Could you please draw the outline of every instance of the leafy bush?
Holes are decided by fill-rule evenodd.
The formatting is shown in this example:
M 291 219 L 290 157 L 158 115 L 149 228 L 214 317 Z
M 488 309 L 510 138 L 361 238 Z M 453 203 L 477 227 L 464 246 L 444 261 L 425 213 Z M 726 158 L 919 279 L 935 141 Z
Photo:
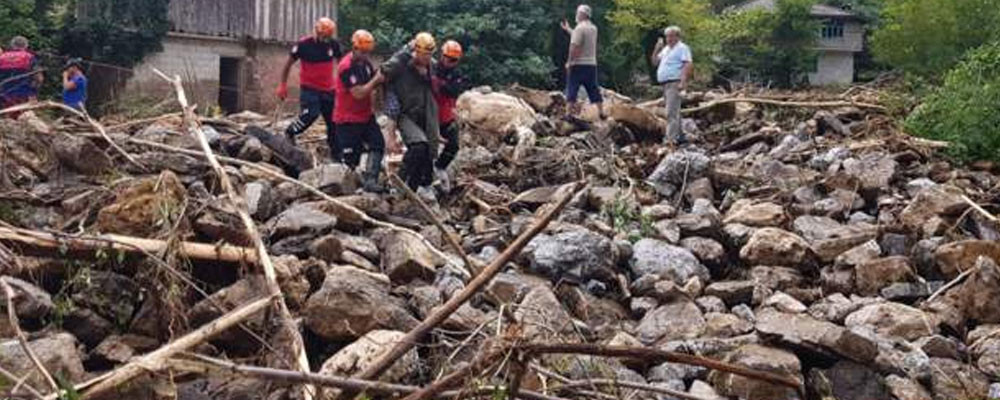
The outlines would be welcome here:
M 948 73 L 942 86 L 928 97 L 923 105 L 918 107 L 905 121 L 905 127 L 910 133 L 936 140 L 944 140 L 952 143 L 947 152 L 961 161 L 988 160 L 1000 161 L 1000 113 L 997 108 L 1000 103 L 1000 42 L 995 42 L 970 52 L 968 56 L 958 66 Z
M 1000 38 L 1000 7 L 995 0 L 887 0 L 882 16 L 882 25 L 872 34 L 872 49 L 877 60 L 904 71 L 934 78 L 954 66 L 968 50 L 973 49 Z

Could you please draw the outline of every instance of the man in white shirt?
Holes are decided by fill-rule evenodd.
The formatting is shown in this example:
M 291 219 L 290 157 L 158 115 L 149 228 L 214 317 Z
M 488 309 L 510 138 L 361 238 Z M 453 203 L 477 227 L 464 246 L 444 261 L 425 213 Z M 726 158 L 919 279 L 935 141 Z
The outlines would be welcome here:
M 657 81 L 664 86 L 664 93 L 668 122 L 667 132 L 664 141 L 679 145 L 685 143 L 686 139 L 682 130 L 680 113 L 681 101 L 681 94 L 686 88 L 693 69 L 692 55 L 688 46 L 680 41 L 681 31 L 679 27 L 672 26 L 665 29 L 663 35 L 657 43 L 652 55 L 652 62 L 658 65 L 657 72 Z

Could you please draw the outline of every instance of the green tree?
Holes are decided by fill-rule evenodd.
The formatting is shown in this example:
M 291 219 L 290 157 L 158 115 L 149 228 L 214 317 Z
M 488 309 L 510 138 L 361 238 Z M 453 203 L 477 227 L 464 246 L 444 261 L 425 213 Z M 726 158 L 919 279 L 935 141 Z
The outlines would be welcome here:
M 1000 37 L 1000 8 L 995 0 L 886 0 L 887 4 L 882 15 L 881 27 L 872 35 L 873 52 L 877 60 L 904 71 L 928 77 L 936 77 L 956 64 L 968 50 L 981 46 Z
M 714 72 L 714 65 L 711 61 L 718 52 L 718 21 L 712 13 L 712 3 L 708 0 L 615 0 L 616 10 L 611 13 L 610 19 L 616 31 L 616 46 L 631 62 L 631 67 L 635 70 L 646 70 L 652 79 L 655 69 L 648 60 L 651 52 L 663 29 L 672 25 L 679 26 L 683 32 L 683 39 L 691 48 L 695 61 L 697 75 L 703 79 L 709 78 Z
M 167 17 L 169 0 L 79 0 L 71 3 L 71 7 L 78 8 L 82 18 L 76 19 L 75 14 L 67 19 L 61 42 L 62 54 L 129 67 L 136 65 L 148 54 L 161 50 L 161 42 L 170 28 Z
M 970 52 L 960 64 L 946 75 L 943 85 L 928 97 L 923 105 L 919 106 L 905 121 L 905 127 L 909 133 L 937 140 L 945 140 L 952 143 L 947 152 L 960 160 L 989 160 L 1000 161 L 1000 115 L 997 111 L 997 106 L 1000 102 L 1000 42 L 994 42 Z
M 740 81 L 751 81 L 782 87 L 792 87 L 804 81 L 807 72 L 814 69 L 816 53 L 813 47 L 819 31 L 819 23 L 810 16 L 810 10 L 815 0 L 777 0 L 775 10 L 758 9 L 732 12 L 723 15 L 719 30 L 721 40 L 721 51 L 720 74 L 728 78 Z

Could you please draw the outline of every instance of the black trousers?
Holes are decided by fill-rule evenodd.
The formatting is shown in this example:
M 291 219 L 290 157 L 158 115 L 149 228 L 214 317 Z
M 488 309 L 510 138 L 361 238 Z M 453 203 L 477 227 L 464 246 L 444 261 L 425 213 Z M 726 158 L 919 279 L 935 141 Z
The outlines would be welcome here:
M 336 127 L 333 118 L 333 112 L 335 104 L 334 92 L 325 92 L 303 87 L 300 91 L 300 105 L 301 111 L 298 117 L 286 130 L 286 135 L 293 139 L 308 129 L 318 118 L 322 117 L 326 126 L 326 140 L 331 153 L 331 158 L 338 163 L 342 160 L 342 153 L 335 138 Z
M 405 179 L 408 186 L 414 190 L 424 186 L 430 186 L 433 181 L 433 161 L 429 144 L 425 142 L 407 144 L 408 149 L 405 154 L 403 160 L 405 172 Z
M 366 151 L 370 151 L 370 156 L 374 154 L 384 154 L 385 143 L 380 129 L 374 117 L 363 123 L 342 123 L 336 126 L 336 140 L 342 152 L 343 162 L 352 169 L 357 167 L 360 162 L 361 154 Z
M 446 169 L 455 158 L 460 148 L 458 123 L 451 121 L 441 127 L 441 133 L 442 139 L 446 141 L 445 145 L 436 162 L 435 166 L 440 169 Z

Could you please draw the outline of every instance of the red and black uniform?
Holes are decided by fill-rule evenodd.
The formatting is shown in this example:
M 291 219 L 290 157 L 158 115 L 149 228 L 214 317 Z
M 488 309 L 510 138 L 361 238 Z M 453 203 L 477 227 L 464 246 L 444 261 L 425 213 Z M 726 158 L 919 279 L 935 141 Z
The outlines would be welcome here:
M 30 73 L 36 69 L 37 59 L 34 54 L 26 50 L 11 50 L 0 54 L 0 82 L 4 82 L 0 86 L 0 108 L 5 108 L 27 102 L 37 96 L 37 88 L 35 84 L 35 76 Z
M 343 162 L 352 169 L 356 168 L 360 162 L 360 158 L 366 147 L 369 153 L 367 170 L 364 176 L 366 187 L 377 180 L 384 154 L 384 140 L 374 115 L 371 95 L 358 99 L 351 94 L 351 88 L 369 83 L 376 76 L 376 69 L 369 60 L 356 60 L 352 52 L 340 60 L 336 82 L 336 103 L 333 116 L 337 129 L 336 140 L 343 153 Z
M 459 131 L 454 110 L 456 106 L 457 100 L 465 85 L 465 79 L 456 68 L 445 68 L 442 64 L 438 64 L 432 82 L 434 98 L 438 107 L 438 119 L 442 138 L 446 141 L 444 147 L 435 164 L 438 169 L 446 169 L 456 156 L 459 150 Z
M 334 123 L 331 118 L 334 107 L 334 92 L 335 88 L 334 69 L 337 60 L 343 56 L 340 44 L 335 40 L 321 40 L 309 35 L 300 39 L 292 49 L 290 55 L 294 59 L 300 61 L 300 101 L 301 111 L 298 119 L 289 126 L 285 133 L 292 139 L 306 130 L 321 116 L 326 124 L 327 132 L 327 141 L 331 151 L 332 158 L 338 162 L 340 158 L 340 153 L 336 146 L 334 137 L 335 129 Z

